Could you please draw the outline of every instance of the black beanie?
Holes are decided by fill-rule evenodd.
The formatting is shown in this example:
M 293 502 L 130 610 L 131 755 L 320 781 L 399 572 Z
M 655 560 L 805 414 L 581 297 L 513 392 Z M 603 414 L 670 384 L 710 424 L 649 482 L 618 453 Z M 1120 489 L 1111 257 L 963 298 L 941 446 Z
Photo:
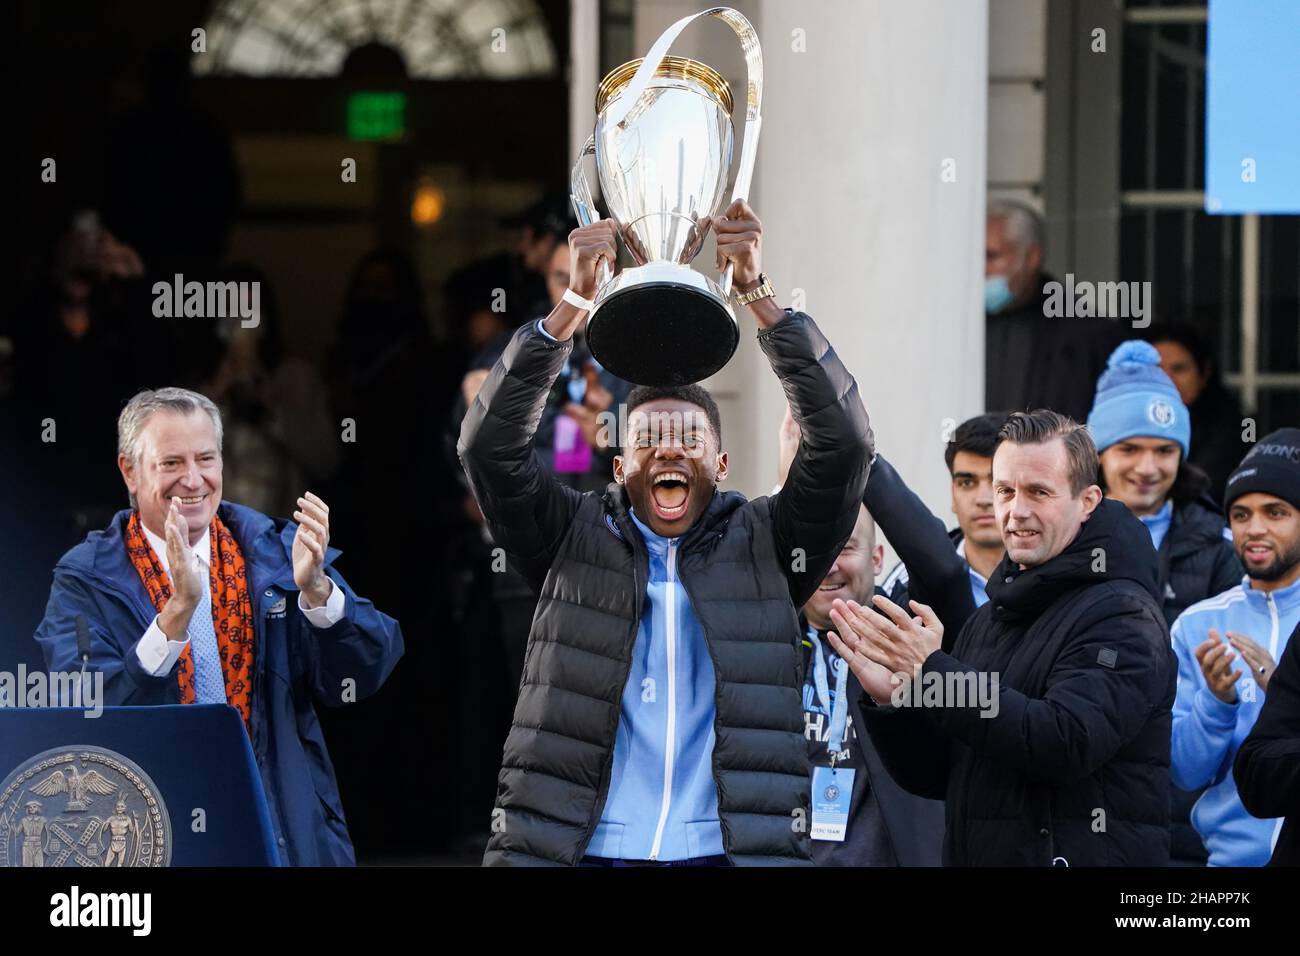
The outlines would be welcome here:
M 1300 510 L 1300 428 L 1284 428 L 1267 435 L 1256 444 L 1227 479 L 1225 494 L 1225 513 L 1237 498 L 1252 492 L 1265 493 L 1283 499 Z

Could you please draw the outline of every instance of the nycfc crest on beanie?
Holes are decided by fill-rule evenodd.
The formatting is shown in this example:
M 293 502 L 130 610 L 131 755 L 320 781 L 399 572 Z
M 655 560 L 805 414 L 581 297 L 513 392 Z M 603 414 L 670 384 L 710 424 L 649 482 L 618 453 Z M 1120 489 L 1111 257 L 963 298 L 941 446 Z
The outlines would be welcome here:
M 1099 454 L 1112 445 L 1129 438 L 1144 437 L 1170 440 L 1180 444 L 1184 462 L 1189 452 L 1191 429 L 1189 413 L 1172 381 L 1160 367 L 1160 354 L 1152 344 L 1139 340 L 1128 340 L 1117 347 L 1109 358 L 1107 368 L 1098 379 L 1096 395 L 1087 422 Z
M 1259 492 L 1281 498 L 1300 510 L 1300 428 L 1283 428 L 1264 437 L 1246 454 L 1241 463 L 1228 477 L 1224 497 L 1226 513 L 1236 499 L 1248 493 Z

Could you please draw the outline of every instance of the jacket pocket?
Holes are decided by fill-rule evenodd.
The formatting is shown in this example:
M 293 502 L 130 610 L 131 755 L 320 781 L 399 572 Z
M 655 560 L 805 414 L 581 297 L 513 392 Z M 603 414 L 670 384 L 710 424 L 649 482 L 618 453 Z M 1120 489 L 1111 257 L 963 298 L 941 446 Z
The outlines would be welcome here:
M 622 859 L 622 844 L 625 828 L 625 824 L 601 822 L 596 828 L 586 850 L 588 855 L 612 859 Z
M 332 801 L 328 799 L 316 789 L 316 795 L 319 801 L 327 821 L 339 824 L 339 825 L 346 828 L 346 824 L 342 813 L 341 806 L 337 805 Z
M 720 820 L 711 820 L 686 822 L 685 827 L 688 856 L 692 858 L 714 855 L 721 851 L 716 846 L 720 839 Z

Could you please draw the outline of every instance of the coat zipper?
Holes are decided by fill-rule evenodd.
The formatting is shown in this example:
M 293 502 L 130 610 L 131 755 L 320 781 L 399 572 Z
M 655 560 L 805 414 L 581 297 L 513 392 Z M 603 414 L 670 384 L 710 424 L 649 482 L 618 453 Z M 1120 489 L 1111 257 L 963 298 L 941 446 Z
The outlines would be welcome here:
M 700 624 L 706 648 L 708 652 L 715 676 L 714 687 L 714 715 L 715 745 L 712 752 L 711 763 L 712 776 L 716 786 L 721 777 L 716 736 L 721 708 L 721 689 L 717 676 L 721 671 L 705 621 L 701 617 Z M 722 836 L 723 850 L 730 863 L 732 860 L 732 843 L 725 815 L 719 811 L 719 820 Z M 700 606 L 692 594 L 686 577 L 681 577 L 681 583 L 683 591 L 693 607 Z M 799 675 L 798 687 L 802 688 L 802 675 Z M 724 533 L 716 532 L 716 535 L 720 541 Z M 796 672 L 798 672 L 798 661 L 796 661 Z
M 673 779 L 676 726 L 676 673 L 677 616 L 676 599 L 676 556 L 677 540 L 671 540 L 668 545 L 667 560 L 667 631 L 668 707 L 664 764 L 664 781 L 660 814 L 649 856 L 650 860 L 657 860 L 661 849 L 663 834 L 669 814 Z
M 1270 612 L 1271 626 L 1270 649 L 1270 655 L 1276 662 L 1278 653 L 1277 644 L 1279 636 L 1279 618 L 1275 601 L 1272 592 L 1268 592 L 1266 596 Z

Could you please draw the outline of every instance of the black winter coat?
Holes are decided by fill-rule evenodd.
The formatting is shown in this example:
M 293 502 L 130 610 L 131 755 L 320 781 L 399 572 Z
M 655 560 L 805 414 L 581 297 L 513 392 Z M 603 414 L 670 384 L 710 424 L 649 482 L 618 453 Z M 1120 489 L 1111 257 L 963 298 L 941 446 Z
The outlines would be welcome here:
M 946 798 L 946 865 L 1165 865 L 1169 855 L 1168 802 L 1171 719 L 1177 668 L 1156 595 L 1156 556 L 1146 529 L 1121 503 L 1104 500 L 1064 552 L 1041 566 L 1022 571 L 1005 557 L 987 587 L 991 599 L 966 622 L 949 654 L 939 649 L 926 660 L 922 675 L 994 674 L 998 679 L 997 715 L 982 717 L 978 707 L 879 708 L 863 697 L 862 720 L 896 781 L 919 795 Z
M 1269 681 L 1264 703 L 1254 726 L 1238 751 L 1232 769 L 1243 805 L 1253 816 L 1264 818 L 1286 817 L 1269 865 L 1300 866 L 1300 626 L 1291 635 L 1277 668 Z
M 646 593 L 649 553 L 630 516 L 623 486 L 581 494 L 551 479 L 532 444 L 548 391 L 572 345 L 548 340 L 531 323 L 520 329 L 482 387 L 463 425 L 458 451 L 493 537 L 540 593 L 524 664 L 524 677 L 504 753 L 485 864 L 573 865 L 579 862 L 602 813 L 607 793 L 623 695 Z M 810 851 L 806 825 L 810 790 L 802 715 L 799 610 L 826 575 L 856 522 L 874 439 L 855 382 L 808 315 L 793 313 L 758 334 L 759 343 L 780 379 L 803 437 L 782 492 L 750 501 L 737 492 L 718 493 L 679 547 L 678 573 L 703 630 L 716 675 L 713 769 L 726 857 L 734 864 L 807 864 Z
M 1046 285 L 1055 280 L 1051 275 L 1040 276 L 1040 292 L 1028 304 L 1002 313 L 986 315 L 985 356 L 985 408 L 991 411 L 1012 411 L 1041 408 L 1050 408 L 1081 422 L 1085 421 L 1094 401 L 1097 379 L 1106 367 L 1110 353 L 1126 337 L 1124 327 L 1109 318 L 1074 316 L 1048 317 Z

